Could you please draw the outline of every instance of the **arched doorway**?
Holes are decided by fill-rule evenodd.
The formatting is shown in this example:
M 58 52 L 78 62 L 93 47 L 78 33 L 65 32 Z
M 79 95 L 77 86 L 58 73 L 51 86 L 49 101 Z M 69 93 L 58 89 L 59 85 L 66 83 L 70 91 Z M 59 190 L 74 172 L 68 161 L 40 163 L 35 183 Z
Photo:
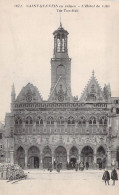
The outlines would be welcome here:
M 78 157 L 78 150 L 74 145 L 70 150 L 69 156 L 70 154 L 70 160 L 69 164 L 70 164 L 72 168 L 75 168 L 75 165 L 77 161 Z
M 55 160 L 57 164 L 60 163 L 62 164 L 62 168 L 66 168 L 67 160 L 67 153 L 66 149 L 62 146 L 60 146 L 56 148 L 55 151 Z
M 97 159 L 97 163 L 99 166 L 99 168 L 105 168 L 106 164 L 106 157 L 105 148 L 104 150 L 103 146 L 100 146 L 97 150 L 97 156 L 96 154 Z
M 28 153 L 28 168 L 39 168 L 40 164 L 40 158 L 39 160 L 40 155 L 40 151 L 39 150 L 36 146 L 33 146 L 29 148 Z
M 81 156 L 81 161 L 85 162 L 84 163 L 88 162 L 90 165 L 93 164 L 93 150 L 90 146 L 86 146 L 82 149 Z
M 43 168 L 46 169 L 48 168 L 50 162 L 51 164 L 52 161 L 52 153 L 50 148 L 48 147 L 50 146 L 46 146 L 43 150 Z
M 117 151 L 116 158 L 118 165 L 118 170 L 119 168 L 119 148 L 118 146 Z
M 25 153 L 24 149 L 20 146 L 17 150 L 16 152 L 16 156 L 18 165 L 22 167 L 23 169 L 25 166 Z

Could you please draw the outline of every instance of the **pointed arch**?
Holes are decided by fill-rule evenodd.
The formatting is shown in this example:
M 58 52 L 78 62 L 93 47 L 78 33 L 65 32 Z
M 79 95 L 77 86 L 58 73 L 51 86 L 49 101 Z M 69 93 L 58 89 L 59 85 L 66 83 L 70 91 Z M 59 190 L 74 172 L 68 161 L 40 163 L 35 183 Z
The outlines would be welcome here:
M 23 169 L 25 166 L 25 151 L 23 147 L 21 146 L 19 146 L 16 151 L 16 158 L 18 165 L 22 167 Z
M 25 120 L 25 123 L 29 125 L 32 124 L 33 124 L 33 120 L 31 116 L 27 116 Z

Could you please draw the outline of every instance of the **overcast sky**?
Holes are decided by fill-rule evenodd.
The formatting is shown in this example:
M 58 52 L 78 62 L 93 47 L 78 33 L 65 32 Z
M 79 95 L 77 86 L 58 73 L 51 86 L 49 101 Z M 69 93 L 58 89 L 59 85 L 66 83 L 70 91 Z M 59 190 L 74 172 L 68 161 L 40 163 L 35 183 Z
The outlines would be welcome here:
M 44 99 L 46 100 L 50 91 L 51 76 L 50 69 L 50 60 L 53 56 L 53 31 L 59 27 L 60 15 L 55 8 L 26 8 L 26 5 L 35 4 L 53 4 L 54 1 L 30 0 L 32 1 L 25 0 L 9 2 L 1 0 L 0 7 L 0 81 L 0 121 L 3 121 L 5 117 L 5 113 L 10 111 L 11 86 L 14 83 L 17 96 L 24 85 L 25 85 L 29 82 L 36 86 Z M 110 8 L 79 8 L 79 12 L 62 12 L 62 26 L 69 32 L 68 43 L 69 57 L 72 57 L 71 74 L 71 83 L 73 96 L 77 95 L 80 97 L 81 93 L 86 85 L 91 76 L 93 68 L 95 71 L 95 75 L 102 89 L 105 83 L 110 83 L 113 97 L 119 96 L 119 53 L 119 2 L 103 1 L 86 1 L 84 0 L 76 5 L 85 5 L 90 3 L 92 5 L 96 4 L 105 5 L 105 4 L 110 5 Z M 19 2 L 24 6 L 21 8 L 14 8 L 14 2 Z M 68 1 L 68 5 L 71 4 L 75 5 L 74 1 Z M 60 1 L 60 5 L 64 4 L 65 1 Z M 55 0 L 54 4 L 56 4 Z

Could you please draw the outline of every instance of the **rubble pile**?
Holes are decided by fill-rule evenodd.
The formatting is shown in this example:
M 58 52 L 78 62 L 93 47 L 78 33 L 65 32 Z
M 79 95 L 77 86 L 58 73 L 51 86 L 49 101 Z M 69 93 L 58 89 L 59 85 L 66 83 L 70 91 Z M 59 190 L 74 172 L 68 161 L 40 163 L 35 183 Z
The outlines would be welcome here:
M 0 163 L 0 179 L 11 180 L 17 180 L 18 179 L 26 177 L 25 176 L 23 169 L 17 164 L 4 163 Z

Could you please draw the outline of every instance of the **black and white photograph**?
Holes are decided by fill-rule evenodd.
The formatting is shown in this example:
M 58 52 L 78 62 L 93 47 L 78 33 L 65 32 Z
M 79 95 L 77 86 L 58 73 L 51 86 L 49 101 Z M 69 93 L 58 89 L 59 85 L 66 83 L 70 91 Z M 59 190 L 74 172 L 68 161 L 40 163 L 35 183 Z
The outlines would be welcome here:
M 77 1 L 71 0 L 68 1 L 64 0 L 59 1 L 53 0 L 15 0 L 11 1 L 7 0 L 1 0 L 0 3 L 0 195 L 103 195 L 119 195 L 119 86 L 119 1 L 111 0 L 81 0 Z

